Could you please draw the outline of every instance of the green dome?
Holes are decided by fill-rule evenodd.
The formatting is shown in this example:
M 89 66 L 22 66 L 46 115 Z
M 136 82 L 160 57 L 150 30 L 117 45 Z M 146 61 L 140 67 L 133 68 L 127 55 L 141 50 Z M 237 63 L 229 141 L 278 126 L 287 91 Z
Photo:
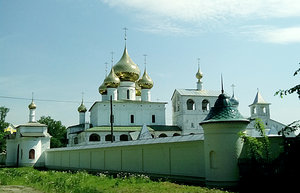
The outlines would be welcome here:
M 229 97 L 222 93 L 223 94 L 220 94 L 217 100 L 207 116 L 203 121 L 202 123 L 210 122 L 229 121 L 249 121 L 241 115 L 236 106 L 233 106 L 231 102 L 230 101 Z

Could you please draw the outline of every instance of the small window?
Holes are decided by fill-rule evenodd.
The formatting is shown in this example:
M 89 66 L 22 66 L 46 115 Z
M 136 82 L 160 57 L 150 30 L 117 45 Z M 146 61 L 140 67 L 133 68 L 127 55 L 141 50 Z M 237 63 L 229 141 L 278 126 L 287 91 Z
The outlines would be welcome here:
M 34 149 L 30 149 L 29 154 L 29 159 L 35 159 L 35 150 Z
M 127 90 L 127 99 L 130 99 L 130 90 Z
M 130 115 L 130 122 L 133 123 L 134 123 L 134 115 Z
M 78 137 L 75 137 L 74 140 L 74 144 L 78 144 Z
M 94 133 L 95 134 L 91 134 L 89 137 L 89 141 L 100 141 L 100 136 L 99 135 Z
M 205 98 L 202 102 L 202 110 L 205 111 L 209 111 L 210 107 L 209 101 L 206 99 Z
M 156 118 L 155 115 L 152 115 L 152 123 L 155 123 L 156 122 Z
M 195 110 L 195 104 L 193 100 L 192 99 L 188 99 L 187 102 L 187 110 Z

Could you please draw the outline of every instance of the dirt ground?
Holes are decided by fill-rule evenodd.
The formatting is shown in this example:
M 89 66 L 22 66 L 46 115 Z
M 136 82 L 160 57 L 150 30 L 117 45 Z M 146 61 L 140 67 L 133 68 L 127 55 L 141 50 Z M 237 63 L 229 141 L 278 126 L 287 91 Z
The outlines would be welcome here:
M 43 193 L 43 192 L 36 190 L 30 187 L 15 185 L 9 185 L 1 186 L 0 184 L 0 193 Z

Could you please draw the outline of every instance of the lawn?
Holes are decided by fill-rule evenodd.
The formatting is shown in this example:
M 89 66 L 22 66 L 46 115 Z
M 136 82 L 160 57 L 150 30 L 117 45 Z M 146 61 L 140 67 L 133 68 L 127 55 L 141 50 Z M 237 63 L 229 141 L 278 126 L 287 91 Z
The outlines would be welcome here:
M 66 192 L 79 193 L 117 192 L 133 193 L 134 192 L 195 192 L 216 193 L 222 193 L 224 191 L 196 186 L 179 185 L 174 183 L 154 181 L 150 180 L 149 177 L 142 175 L 123 175 L 116 178 L 102 173 L 95 175 L 89 174 L 86 172 L 76 172 L 44 171 L 40 171 L 30 167 L 25 167 L 21 168 L 0 168 L 0 185 L 22 185 L 31 187 L 44 192 L 55 192 L 62 193 Z

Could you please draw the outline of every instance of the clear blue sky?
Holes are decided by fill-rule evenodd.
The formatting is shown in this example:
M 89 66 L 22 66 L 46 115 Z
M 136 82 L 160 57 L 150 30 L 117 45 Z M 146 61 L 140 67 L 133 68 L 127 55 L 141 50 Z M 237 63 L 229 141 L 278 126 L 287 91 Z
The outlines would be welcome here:
M 48 115 L 68 126 L 79 122 L 77 108 L 80 103 L 82 91 L 88 108 L 97 100 L 101 99 L 98 89 L 105 76 L 105 62 L 110 63 L 113 50 L 115 62 L 120 59 L 124 46 L 124 32 L 122 28 L 126 26 L 129 30 L 127 43 L 129 53 L 134 62 L 138 64 L 142 71 L 144 67 L 144 54 L 147 54 L 147 69 L 155 84 L 152 90 L 152 100 L 156 100 L 170 102 L 167 106 L 167 123 L 171 123 L 171 110 L 170 99 L 175 88 L 196 88 L 197 58 L 201 58 L 201 69 L 204 75 L 203 80 L 204 88 L 210 90 L 220 90 L 220 74 L 223 74 L 226 92 L 231 95 L 231 83 L 236 85 L 235 92 L 240 102 L 239 110 L 246 116 L 250 115 L 248 105 L 252 103 L 258 88 L 266 101 L 271 103 L 271 118 L 286 124 L 300 119 L 300 102 L 296 95 L 287 96 L 281 99 L 273 94 L 278 90 L 289 88 L 299 83 L 299 76 L 293 77 L 294 71 L 299 68 L 300 56 L 300 2 L 296 0 L 254 0 L 250 1 L 222 0 L 217 1 L 203 0 L 65 0 L 0 0 L 0 96 L 30 98 L 33 91 L 35 99 L 47 99 L 63 101 L 78 101 L 74 103 L 37 101 L 37 118 L 43 115 Z M 28 121 L 28 105 L 31 100 L 21 100 L 0 98 L 0 105 L 11 108 L 6 120 L 17 125 Z

